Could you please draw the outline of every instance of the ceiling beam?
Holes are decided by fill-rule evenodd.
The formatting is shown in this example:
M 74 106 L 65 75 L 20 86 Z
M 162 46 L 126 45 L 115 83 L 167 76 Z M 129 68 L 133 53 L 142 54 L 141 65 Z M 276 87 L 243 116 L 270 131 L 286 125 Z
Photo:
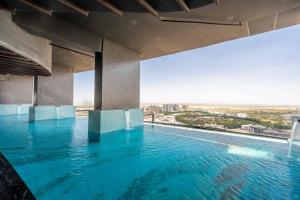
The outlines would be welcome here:
M 70 0 L 58 0 L 59 2 L 68 7 L 72 9 L 85 16 L 88 16 L 89 15 L 89 11 L 86 9 L 85 9 L 77 4 Z
M 123 11 L 118 8 L 107 0 L 97 0 L 98 4 L 99 3 L 106 8 L 111 11 L 120 16 L 124 15 L 123 14 Z
M 180 6 L 186 13 L 190 13 L 190 9 L 185 1 L 186 0 L 176 0 L 177 2 Z
M 49 15 L 52 15 L 52 10 L 44 7 L 35 3 L 31 0 L 18 0 L 18 1 L 31 7 L 36 9 L 41 12 Z
M 160 18 L 160 16 L 157 10 L 156 10 L 145 0 L 135 0 L 141 5 L 149 12 L 153 15 L 159 18 Z
M 176 23 L 197 24 L 215 25 L 226 26 L 241 26 L 243 25 L 242 22 L 231 22 L 223 21 L 225 22 L 217 21 L 207 21 L 196 19 L 186 18 L 188 19 L 176 18 L 161 17 L 161 21 L 164 22 Z

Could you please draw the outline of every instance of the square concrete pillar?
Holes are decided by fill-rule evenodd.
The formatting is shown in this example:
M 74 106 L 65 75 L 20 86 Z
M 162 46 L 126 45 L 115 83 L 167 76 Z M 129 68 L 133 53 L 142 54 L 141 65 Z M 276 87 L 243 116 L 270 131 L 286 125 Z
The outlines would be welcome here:
M 11 115 L 17 115 L 18 113 L 18 106 L 15 104 L 0 104 L 0 116 Z
M 2 79 L 0 76 L 0 104 L 31 104 L 32 102 L 33 83 L 33 79 L 32 76 L 24 76 L 8 75 L 6 76 L 2 76 Z
M 36 94 L 34 94 L 36 105 L 30 108 L 29 117 L 30 122 L 41 120 L 62 119 L 75 117 L 75 108 L 73 105 L 73 73 L 71 68 L 63 66 L 53 64 L 52 69 L 52 75 L 48 77 L 38 77 L 35 81 L 35 88 Z
M 139 109 L 140 103 L 140 85 L 139 54 L 133 51 L 111 41 L 104 39 L 102 46 L 102 52 L 97 52 L 95 56 L 95 104 L 95 111 L 89 111 L 89 136 L 90 140 L 97 141 L 100 139 L 100 134 L 137 127 L 143 124 L 143 110 Z
M 126 110 L 119 109 L 115 110 L 101 110 L 89 111 L 89 118 L 88 125 L 89 137 L 90 141 L 99 141 L 100 137 L 100 134 L 110 133 L 111 132 L 123 130 L 129 130 L 133 129 L 137 127 L 143 126 L 144 116 L 144 114 L 143 109 L 132 109 Z
M 103 42 L 102 59 L 103 59 L 102 64 L 102 109 L 132 109 L 139 108 L 140 104 L 140 63 L 139 54 L 131 50 L 111 41 L 105 39 Z
M 61 119 L 74 118 L 75 116 L 75 110 L 74 106 L 58 106 L 60 107 L 52 106 L 31 106 L 29 109 L 29 121 L 31 122 L 43 120 L 52 120 Z
M 89 111 L 88 120 L 88 131 L 89 141 L 96 142 L 100 141 L 100 134 L 103 133 L 111 132 L 123 129 L 125 128 L 125 120 L 124 111 L 122 110 L 95 110 L 93 111 Z
M 31 76 L 27 76 L 7 75 L 0 75 L 0 116 L 7 115 L 28 114 L 29 109 L 29 105 L 31 104 L 33 80 Z
M 55 106 L 33 106 L 29 108 L 29 121 L 32 122 L 42 120 L 49 120 L 56 119 L 57 117 L 57 111 Z
M 68 105 L 73 105 L 73 75 L 72 68 L 54 64 L 52 66 L 52 75 L 48 77 L 38 77 L 37 90 L 37 105 L 53 105 L 57 106 Z

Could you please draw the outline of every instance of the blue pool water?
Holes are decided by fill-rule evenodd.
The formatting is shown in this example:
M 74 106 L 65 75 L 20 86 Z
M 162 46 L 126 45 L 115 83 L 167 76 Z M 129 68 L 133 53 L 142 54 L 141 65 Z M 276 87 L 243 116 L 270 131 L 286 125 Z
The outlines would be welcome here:
M 276 141 L 262 140 L 212 133 L 205 131 L 197 131 L 174 128 L 147 125 L 127 131 L 120 131 L 101 135 L 101 143 L 89 143 L 87 129 L 87 118 L 44 121 L 28 124 L 28 116 L 18 116 L 0 117 L 0 150 L 8 159 L 38 199 L 158 199 L 296 199 L 300 199 L 300 161 L 296 158 L 288 158 L 288 144 L 284 141 Z

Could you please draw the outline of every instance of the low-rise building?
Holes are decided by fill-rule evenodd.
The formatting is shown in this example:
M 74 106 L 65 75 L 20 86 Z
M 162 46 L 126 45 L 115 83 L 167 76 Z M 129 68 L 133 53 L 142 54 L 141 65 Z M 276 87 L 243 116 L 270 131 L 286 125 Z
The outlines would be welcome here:
M 237 113 L 237 117 L 240 118 L 247 118 L 247 114 L 243 113 Z
M 267 129 L 266 127 L 261 125 L 256 125 L 250 124 L 248 125 L 242 125 L 241 128 L 242 130 L 247 131 L 251 133 L 259 134 L 263 134 L 265 132 L 263 131 Z
M 264 135 L 279 137 L 289 137 L 290 133 L 288 131 L 280 130 L 275 130 L 270 128 L 264 127 L 266 126 L 258 125 L 249 124 L 247 125 L 242 125 L 241 128 L 244 132 L 245 131 L 252 133 Z

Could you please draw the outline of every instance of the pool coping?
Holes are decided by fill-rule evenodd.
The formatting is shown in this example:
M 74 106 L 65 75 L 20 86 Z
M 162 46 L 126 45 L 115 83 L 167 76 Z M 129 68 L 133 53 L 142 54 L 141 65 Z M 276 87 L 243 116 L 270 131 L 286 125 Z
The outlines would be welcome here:
M 144 122 L 145 125 L 149 125 L 163 127 L 178 129 L 194 131 L 199 132 L 207 132 L 215 134 L 225 135 L 229 136 L 245 138 L 252 139 L 268 141 L 281 143 L 285 143 L 287 144 L 289 140 L 284 138 L 273 137 L 269 136 L 263 136 L 251 134 L 245 134 L 241 133 L 229 132 L 220 131 L 197 128 L 189 127 L 178 126 L 163 124 L 152 123 L 148 122 Z

